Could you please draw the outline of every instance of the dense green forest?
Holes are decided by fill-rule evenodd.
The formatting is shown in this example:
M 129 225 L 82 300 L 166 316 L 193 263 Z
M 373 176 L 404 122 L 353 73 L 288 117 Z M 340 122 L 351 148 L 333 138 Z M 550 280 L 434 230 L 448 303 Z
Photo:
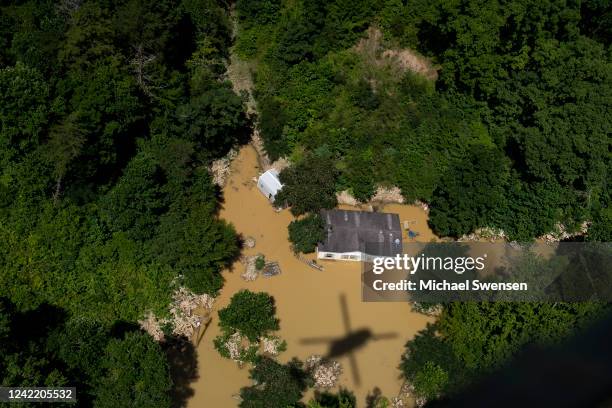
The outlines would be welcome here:
M 219 271 L 239 254 L 238 239 L 233 227 L 217 218 L 219 194 L 208 173 L 208 164 L 248 138 L 251 126 L 240 97 L 234 93 L 224 74 L 231 38 L 228 3 L 211 0 L 156 1 L 142 0 L 58 1 L 53 0 L 3 1 L 0 14 L 0 294 L 7 306 L 2 308 L 2 334 L 11 342 L 2 342 L 1 385 L 82 384 L 83 399 L 99 406 L 165 407 L 170 405 L 168 364 L 158 344 L 131 326 L 148 311 L 167 316 L 173 291 L 182 285 L 197 293 L 216 294 L 224 283 Z M 40 330 L 26 327 L 30 313 L 43 315 Z M 46 312 L 61 315 L 56 323 L 43 321 Z M 118 332 L 116 327 L 132 327 Z
M 296 250 L 310 252 L 320 233 L 316 219 L 317 210 L 336 206 L 335 192 L 347 190 L 360 201 L 369 201 L 378 186 L 397 186 L 408 201 L 421 200 L 430 205 L 430 225 L 439 236 L 459 237 L 484 226 L 503 230 L 509 239 L 527 241 L 554 230 L 559 222 L 572 232 L 588 221 L 587 241 L 612 240 L 612 212 L 608 178 L 610 173 L 612 98 L 612 5 L 605 1 L 460 1 L 390 0 L 360 1 L 322 1 L 238 0 L 237 13 L 240 23 L 236 50 L 253 68 L 261 135 L 270 158 L 289 157 L 293 165 L 279 175 L 285 186 L 276 199 L 288 204 L 295 215 L 311 214 L 290 226 L 289 233 Z M 550 347 L 595 321 L 610 308 L 599 304 L 457 303 L 442 306 L 439 320 L 407 343 L 400 367 L 418 397 L 427 400 L 454 393 L 507 363 L 526 345 Z
M 252 125 L 241 96 L 234 93 L 225 75 L 231 41 L 230 1 L 212 0 L 6 0 L 0 6 L 0 385 L 70 385 L 79 387 L 79 399 L 84 406 L 167 407 L 171 404 L 170 368 L 163 347 L 134 325 L 148 310 L 164 317 L 175 289 L 185 286 L 196 293 L 217 294 L 224 284 L 220 271 L 239 256 L 239 238 L 232 226 L 217 218 L 221 197 L 207 170 L 210 163 L 248 140 Z M 510 239 L 528 240 L 553 230 L 558 222 L 573 231 L 589 221 L 588 241 L 612 241 L 612 213 L 609 187 L 612 86 L 612 8 L 608 1 L 342 0 L 238 0 L 234 6 L 239 28 L 234 50 L 254 68 L 259 129 L 270 158 L 288 157 L 293 165 L 280 174 L 285 187 L 279 195 L 295 215 L 310 214 L 289 227 L 297 251 L 310 251 L 320 238 L 318 210 L 336 205 L 335 193 L 347 189 L 360 201 L 369 201 L 378 186 L 398 186 L 406 199 L 430 203 L 430 225 L 438 235 L 457 237 L 485 226 L 504 230 Z M 551 345 L 600 317 L 606 308 L 596 304 L 464 304 L 445 305 L 438 321 L 410 342 L 400 367 L 418 395 L 429 399 L 456 391 L 504 363 L 526 344 Z M 299 361 L 283 364 L 263 357 L 252 367 L 251 378 L 262 385 L 242 388 L 243 406 L 295 405 L 312 384 Z M 279 327 L 268 297 L 243 295 L 222 313 L 225 335 L 239 328 L 254 337 Z M 355 406 L 354 397 L 348 391 L 314 396 L 309 407 Z M 268 320 L 243 319 L 251 305 L 257 306 Z
M 557 345 L 567 338 L 582 331 L 610 311 L 610 307 L 602 304 L 594 303 L 539 303 L 505 302 L 459 302 L 446 305 L 436 322 L 428 327 L 407 343 L 405 353 L 402 357 L 401 369 L 405 376 L 413 385 L 417 396 L 431 400 L 443 395 L 451 395 L 506 364 L 526 346 L 545 348 Z
M 79 406 L 115 407 L 123 406 L 146 407 L 169 407 L 171 383 L 168 363 L 160 345 L 147 335 L 130 326 L 107 328 L 94 321 L 67 315 L 62 309 L 46 304 L 25 312 L 18 311 L 10 302 L 0 300 L 0 373 L 2 386 L 64 386 L 76 387 Z M 67 403 L 59 406 L 72 406 L 75 404 Z
M 472 1 L 379 0 L 371 1 L 314 1 L 246 0 L 236 2 L 241 25 L 236 50 L 254 66 L 261 133 L 270 157 L 290 156 L 300 173 L 321 167 L 307 162 L 327 160 L 335 173 L 323 188 L 338 191 L 348 189 L 358 200 L 367 201 L 379 186 L 399 186 L 406 200 L 421 200 L 430 203 L 430 222 L 436 234 L 457 237 L 481 227 L 501 228 L 512 239 L 528 240 L 554 230 L 558 222 L 572 232 L 585 221 L 592 222 L 587 239 L 605 241 L 611 238 L 610 192 L 607 183 L 610 167 L 612 76 L 610 49 L 612 17 L 609 2 L 556 0 Z M 292 202 L 309 202 L 299 177 L 286 177 L 287 195 L 295 197 Z M 321 196 L 316 208 L 333 205 L 328 196 Z

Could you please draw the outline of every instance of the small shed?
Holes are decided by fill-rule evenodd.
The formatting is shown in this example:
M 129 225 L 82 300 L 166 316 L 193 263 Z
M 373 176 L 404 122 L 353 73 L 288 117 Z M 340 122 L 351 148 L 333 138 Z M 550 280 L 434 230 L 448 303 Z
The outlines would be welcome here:
M 259 189 L 270 202 L 274 202 L 277 193 L 281 190 L 283 186 L 279 179 L 279 173 L 274 169 L 270 169 L 262 174 L 259 178 L 257 185 Z

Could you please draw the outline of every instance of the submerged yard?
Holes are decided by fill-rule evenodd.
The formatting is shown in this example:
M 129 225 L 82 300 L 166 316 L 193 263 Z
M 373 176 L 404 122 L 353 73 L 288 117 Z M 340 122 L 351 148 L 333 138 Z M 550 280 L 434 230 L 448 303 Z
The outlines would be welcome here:
M 240 369 L 235 362 L 222 358 L 214 348 L 212 339 L 219 334 L 216 310 L 225 307 L 234 293 L 244 288 L 254 291 L 265 291 L 274 297 L 281 328 L 278 335 L 287 342 L 287 350 L 279 355 L 280 360 L 285 361 L 297 356 L 301 361 L 314 354 L 326 356 L 332 351 L 340 356 L 333 358 L 342 364 L 343 372 L 339 385 L 354 391 L 360 406 L 365 405 L 365 397 L 378 389 L 387 397 L 397 396 L 402 383 L 398 367 L 405 343 L 427 324 L 431 318 L 412 312 L 408 303 L 361 303 L 360 264 L 348 262 L 323 262 L 325 270 L 319 271 L 309 267 L 294 257 L 288 242 L 287 227 L 292 218 L 288 210 L 276 212 L 257 188 L 254 179 L 260 173 L 256 153 L 252 146 L 244 146 L 232 163 L 232 171 L 224 189 L 224 201 L 220 216 L 232 223 L 243 237 L 252 236 L 256 241 L 255 247 L 244 251 L 246 255 L 264 254 L 267 260 L 279 262 L 283 274 L 269 278 L 261 277 L 250 283 L 240 277 L 245 266 L 237 262 L 232 269 L 224 273 L 226 283 L 216 302 L 212 322 L 197 344 L 199 377 L 192 385 L 195 393 L 189 402 L 189 407 L 235 407 L 238 402 L 235 398 L 242 386 L 249 385 L 248 366 Z M 402 221 L 415 221 L 410 227 L 419 233 L 418 240 L 429 241 L 433 236 L 427 225 L 427 215 L 420 207 L 394 204 L 384 207 L 385 211 L 398 213 Z M 355 364 L 351 364 L 345 348 L 330 350 L 331 344 L 342 344 L 354 341 L 361 344 L 352 351 Z M 346 313 L 353 336 L 347 336 L 345 317 L 342 311 L 342 299 L 346 299 Z

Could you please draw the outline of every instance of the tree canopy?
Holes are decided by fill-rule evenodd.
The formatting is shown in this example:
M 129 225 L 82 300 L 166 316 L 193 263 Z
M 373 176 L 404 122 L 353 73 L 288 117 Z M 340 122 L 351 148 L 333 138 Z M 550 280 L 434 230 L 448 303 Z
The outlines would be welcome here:
M 417 394 L 431 400 L 441 395 L 456 392 L 490 372 L 504 365 L 525 346 L 549 347 L 584 329 L 610 309 L 606 305 L 594 303 L 569 303 L 483 302 L 456 302 L 444 306 L 442 313 L 437 322 L 429 326 L 406 344 L 406 352 L 402 358 L 401 368 L 406 378 L 414 385 Z
M 107 344 L 105 356 L 102 360 L 101 364 L 106 373 L 99 381 L 96 391 L 95 406 L 104 407 L 116 407 L 117 405 L 139 407 L 166 407 L 170 405 L 169 392 L 172 384 L 169 376 L 167 364 L 162 358 L 161 347 L 148 336 L 128 333 L 123 340 L 113 339 Z
M 589 221 L 593 230 L 588 239 L 600 239 L 611 197 L 606 182 L 610 169 L 610 94 L 612 75 L 607 29 L 610 7 L 593 0 L 579 3 L 551 0 L 535 3 L 524 0 L 491 1 L 484 5 L 471 0 L 398 2 L 394 1 L 320 2 L 305 0 L 280 4 L 265 2 L 266 19 L 242 2 L 236 3 L 242 30 L 236 49 L 256 65 L 256 97 L 259 103 L 261 135 L 270 157 L 289 156 L 296 164 L 284 172 L 288 187 L 283 197 L 297 215 L 332 204 L 332 192 L 347 190 L 360 201 L 369 201 L 378 186 L 398 186 L 406 200 L 428 201 L 432 210 L 431 226 L 438 234 L 456 237 L 483 227 L 502 228 L 511 239 L 529 240 L 555 230 L 557 223 L 572 231 Z M 333 160 L 333 181 L 330 173 L 323 181 L 311 157 L 323 152 Z M 484 185 L 492 181 L 493 192 L 485 195 Z M 311 191 L 314 201 L 308 199 L 301 189 Z M 485 177 L 479 190 L 477 177 Z
M 279 329 L 279 321 L 275 316 L 275 309 L 273 297 L 264 292 L 255 293 L 247 290 L 241 290 L 232 296 L 230 303 L 226 308 L 219 310 L 219 324 L 222 329 L 227 332 L 231 332 L 238 331 L 245 336 L 251 341 L 255 341 L 260 337 L 271 332 Z
M 250 374 L 251 379 L 262 386 L 254 386 L 242 388 L 240 394 L 241 399 L 240 408 L 286 407 L 293 406 L 298 403 L 307 387 L 307 374 L 303 371 L 301 362 L 293 360 L 286 364 L 282 364 L 266 357 L 261 357 L 254 367 L 251 369 Z
M 310 253 L 314 251 L 318 243 L 323 241 L 325 234 L 324 230 L 325 225 L 323 220 L 319 214 L 310 214 L 301 219 L 292 221 L 288 226 L 289 240 L 292 242 L 293 248 L 296 252 Z
M 78 402 L 83 405 L 114 407 L 118 405 L 148 407 L 170 407 L 169 392 L 172 385 L 169 374 L 168 363 L 160 346 L 149 335 L 130 328 L 122 334 L 94 321 L 70 316 L 65 310 L 45 304 L 27 312 L 19 312 L 10 301 L 0 298 L 0 336 L 1 340 L 0 381 L 4 386 L 69 386 L 78 388 Z
M 279 177 L 283 187 L 275 197 L 275 201 L 279 203 L 286 203 L 291 206 L 291 212 L 295 215 L 300 215 L 309 212 L 317 212 L 321 209 L 326 208 L 333 208 L 337 203 L 335 192 L 335 170 L 333 160 L 327 157 L 314 155 L 306 157 L 295 165 L 286 169 L 281 172 Z
M 234 228 L 217 218 L 217 195 L 207 171 L 208 164 L 245 140 L 250 128 L 241 97 L 234 94 L 224 75 L 223 63 L 230 41 L 227 9 L 210 1 L 186 1 L 56 2 L 32 0 L 25 2 L 9 2 L 2 6 L 3 40 L 9 45 L 0 51 L 1 138 L 0 145 L 1 176 L 0 229 L 3 269 L 1 294 L 25 309 L 46 302 L 108 323 L 120 318 L 134 322 L 150 310 L 166 314 L 173 288 L 180 284 L 200 293 L 216 294 L 224 283 L 219 271 L 234 260 L 239 251 Z M 202 12 L 219 17 L 213 23 L 202 17 Z M 39 46 L 45 55 L 30 53 Z
M 168 362 L 160 346 L 148 336 L 131 328 L 150 311 L 162 319 L 168 316 L 173 292 L 182 286 L 198 294 L 216 295 L 224 283 L 220 272 L 236 258 L 240 249 L 235 228 L 218 218 L 219 193 L 208 172 L 210 163 L 246 141 L 251 125 L 241 96 L 235 94 L 224 73 L 231 37 L 228 3 L 204 0 L 171 0 L 69 1 L 29 0 L 1 2 L 0 9 L 0 280 L 0 295 L 10 306 L 0 319 L 0 336 L 11 333 L 3 347 L 0 375 L 3 385 L 77 385 L 84 405 L 162 407 L 170 406 Z M 41 326 L 41 332 L 33 334 L 24 329 L 25 315 Z M 55 326 L 43 319 L 62 314 Z

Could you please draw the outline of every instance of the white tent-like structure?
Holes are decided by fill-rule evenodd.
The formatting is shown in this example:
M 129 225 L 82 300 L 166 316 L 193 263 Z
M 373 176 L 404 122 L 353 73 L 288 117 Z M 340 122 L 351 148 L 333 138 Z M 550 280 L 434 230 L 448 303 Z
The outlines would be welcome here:
M 273 203 L 275 200 L 276 194 L 281 190 L 283 186 L 280 181 L 278 175 L 280 174 L 274 169 L 270 169 L 262 174 L 259 178 L 257 184 L 259 189 L 269 201 Z

